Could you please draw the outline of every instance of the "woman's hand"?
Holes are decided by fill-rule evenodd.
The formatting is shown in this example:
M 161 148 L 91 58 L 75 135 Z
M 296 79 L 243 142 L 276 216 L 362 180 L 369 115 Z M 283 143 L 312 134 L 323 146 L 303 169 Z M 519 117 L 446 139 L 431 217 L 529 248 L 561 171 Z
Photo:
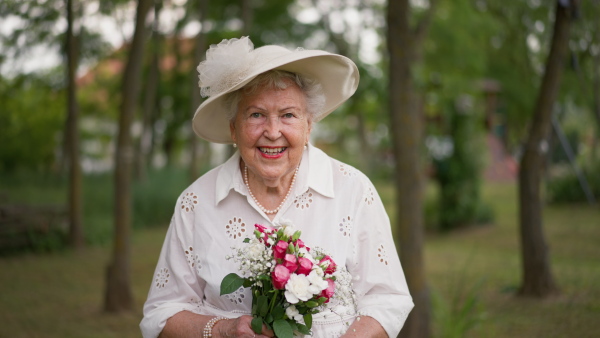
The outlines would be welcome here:
M 246 315 L 237 318 L 222 320 L 216 323 L 213 329 L 213 337 L 230 338 L 236 337 L 237 338 L 257 338 L 274 337 L 274 332 L 270 330 L 263 324 L 262 332 L 259 334 L 254 333 L 251 327 L 252 316 Z
M 367 337 L 372 338 L 389 338 L 386 332 L 379 322 L 373 318 L 368 316 L 359 316 L 349 328 L 345 334 L 340 338 L 354 338 L 352 337 L 361 338 Z

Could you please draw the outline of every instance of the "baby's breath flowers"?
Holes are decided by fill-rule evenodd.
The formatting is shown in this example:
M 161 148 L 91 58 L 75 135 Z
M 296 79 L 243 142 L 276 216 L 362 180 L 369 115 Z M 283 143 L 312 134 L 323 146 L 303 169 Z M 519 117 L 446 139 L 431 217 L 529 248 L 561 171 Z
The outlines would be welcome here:
M 312 315 L 324 310 L 335 292 L 335 285 L 337 266 L 333 259 L 318 249 L 312 250 L 300 239 L 301 232 L 296 230 L 291 222 L 283 221 L 278 228 L 269 227 L 258 224 L 255 225 L 254 238 L 244 239 L 245 246 L 241 248 L 232 248 L 235 253 L 226 258 L 238 262 L 241 276 L 235 273 L 228 274 L 221 283 L 221 295 L 232 293 L 241 287 L 250 287 L 252 291 L 252 313 L 254 317 L 251 328 L 257 333 L 261 333 L 263 323 L 275 332 L 276 336 L 282 338 L 293 337 L 294 333 L 309 334 L 312 326 Z

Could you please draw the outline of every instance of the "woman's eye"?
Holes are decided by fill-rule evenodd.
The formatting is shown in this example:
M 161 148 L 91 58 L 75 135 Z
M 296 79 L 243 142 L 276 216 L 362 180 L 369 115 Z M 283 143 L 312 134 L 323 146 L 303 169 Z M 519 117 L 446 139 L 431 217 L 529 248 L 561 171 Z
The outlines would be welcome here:
M 295 115 L 291 113 L 287 113 L 282 116 L 285 118 L 293 118 L 294 116 Z
M 259 113 L 253 113 L 249 116 L 252 118 L 257 118 L 261 117 L 261 114 Z

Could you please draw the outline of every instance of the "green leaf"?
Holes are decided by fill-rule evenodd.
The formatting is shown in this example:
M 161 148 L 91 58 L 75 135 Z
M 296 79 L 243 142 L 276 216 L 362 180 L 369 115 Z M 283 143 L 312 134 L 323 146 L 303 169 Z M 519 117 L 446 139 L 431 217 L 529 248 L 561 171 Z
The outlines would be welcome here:
M 250 239 L 249 238 L 245 238 L 243 241 L 243 243 L 249 243 L 250 241 Z
M 301 230 L 300 232 L 299 230 L 295 232 L 292 237 L 292 241 L 296 241 L 300 238 L 301 234 Z
M 281 319 L 277 320 L 273 323 L 273 329 L 275 333 L 275 335 L 279 338 L 293 338 L 293 331 L 291 326 L 286 320 Z
M 266 296 L 259 296 L 257 299 L 257 311 L 259 316 L 264 318 L 267 315 L 269 307 L 268 301 L 268 297 Z
M 302 324 L 298 324 L 297 326 L 297 330 L 301 333 L 306 335 L 310 335 L 310 330 L 307 326 Z
M 283 307 L 281 306 L 275 306 L 272 310 L 271 314 L 275 320 L 284 318 L 285 312 L 285 311 Z
M 274 322 L 275 319 L 274 318 L 272 314 L 270 313 L 268 313 L 265 318 L 265 323 L 270 323 Z
M 312 308 L 319 306 L 318 302 L 312 300 L 310 301 L 305 302 L 305 304 L 307 307 Z
M 309 331 L 312 327 L 312 314 L 309 313 L 309 314 L 304 315 L 303 318 L 306 326 Z
M 258 334 L 261 334 L 262 330 L 263 320 L 261 317 L 254 317 L 251 322 L 251 327 L 254 332 Z
M 234 273 L 231 273 L 224 277 L 224 278 L 221 283 L 220 290 L 220 295 L 230 294 L 231 293 L 237 290 L 241 287 L 243 286 L 245 279 L 241 277 Z

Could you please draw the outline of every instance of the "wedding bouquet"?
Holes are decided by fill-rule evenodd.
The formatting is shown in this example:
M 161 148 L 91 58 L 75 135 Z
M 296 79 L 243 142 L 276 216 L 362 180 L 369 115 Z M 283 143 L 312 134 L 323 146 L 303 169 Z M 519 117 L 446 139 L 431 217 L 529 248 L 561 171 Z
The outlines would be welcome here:
M 291 223 L 285 222 L 278 229 L 258 224 L 255 225 L 254 238 L 243 240 L 246 245 L 242 248 L 234 248 L 235 255 L 226 257 L 240 263 L 241 276 L 235 273 L 225 276 L 221 284 L 221 295 L 232 293 L 242 287 L 250 287 L 252 294 L 252 314 L 254 318 L 251 324 L 253 331 L 260 334 L 263 323 L 275 332 L 276 336 L 280 338 L 293 337 L 295 333 L 309 334 L 312 326 L 312 315 L 324 309 L 335 291 L 335 278 L 333 274 L 337 268 L 336 264 L 330 257 L 319 250 L 311 250 L 300 238 L 301 232 L 295 230 Z

